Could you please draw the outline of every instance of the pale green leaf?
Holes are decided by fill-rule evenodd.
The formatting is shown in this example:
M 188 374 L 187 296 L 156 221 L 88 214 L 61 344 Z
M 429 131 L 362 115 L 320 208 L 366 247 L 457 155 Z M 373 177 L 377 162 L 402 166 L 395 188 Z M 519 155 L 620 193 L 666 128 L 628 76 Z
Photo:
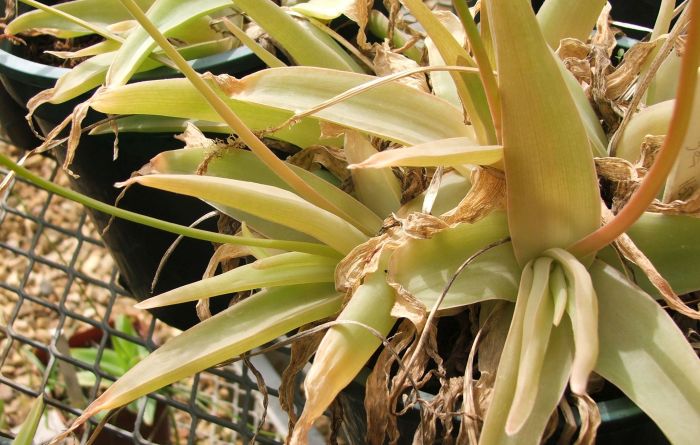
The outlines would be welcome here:
M 307 202 L 293 193 L 276 187 L 236 180 L 209 176 L 156 174 L 131 178 L 127 183 L 137 183 L 147 186 L 195 197 L 214 203 L 239 209 L 250 214 L 272 221 L 314 237 L 345 255 L 358 245 L 366 241 L 367 237 L 350 223 L 331 213 Z M 340 232 L 344 236 L 337 236 Z
M 303 412 L 294 430 L 291 443 L 305 443 L 306 434 L 313 422 L 323 414 L 339 392 L 354 379 L 381 344 L 381 340 L 366 327 L 376 330 L 381 336 L 386 337 L 397 319 L 390 315 L 395 299 L 395 292 L 386 282 L 384 273 L 380 271 L 366 275 L 363 283 L 355 291 L 338 317 L 338 321 L 348 321 L 363 324 L 342 324 L 331 327 L 326 333 L 317 349 L 313 364 L 308 372 L 304 382 L 306 400 Z
M 173 29 L 189 22 L 195 22 L 203 16 L 230 5 L 230 0 L 209 0 L 205 2 L 185 2 L 178 0 L 156 0 L 148 10 L 147 15 L 163 34 L 168 35 Z M 155 42 L 144 28 L 138 27 L 131 31 L 119 50 L 118 50 L 106 76 L 106 86 L 114 86 L 126 84 L 131 77 L 148 56 L 157 46 Z M 203 28 L 199 22 L 199 34 L 211 32 L 205 21 Z
M 351 11 L 357 0 L 309 0 L 308 2 L 295 4 L 291 9 L 306 16 L 326 21 L 332 20 Z
M 488 106 L 484 89 L 479 76 L 475 74 L 457 73 L 451 73 L 455 85 L 463 106 L 467 112 L 480 142 L 486 144 L 496 144 L 495 130 Z M 403 3 L 422 26 L 435 45 L 447 65 L 454 65 L 475 66 L 474 62 L 469 54 L 426 5 L 421 0 L 404 0 Z
M 529 2 L 522 0 L 508 2 L 494 1 L 489 3 L 488 10 L 495 43 L 502 107 L 502 128 L 507 189 L 509 226 L 517 259 L 522 264 L 552 247 L 564 248 L 598 228 L 600 223 L 599 189 L 587 133 L 553 55 L 543 38 Z
M 91 107 L 106 114 L 121 114 L 154 115 L 200 120 L 218 123 L 223 122 L 222 118 L 215 112 L 193 86 L 185 79 L 167 79 L 163 80 L 140 82 L 106 90 L 94 96 L 91 102 Z M 292 112 L 276 109 L 258 104 L 225 98 L 226 103 L 253 131 L 262 131 L 284 122 L 292 116 Z M 319 144 L 321 132 L 318 122 L 311 119 L 304 119 L 290 128 L 285 128 L 267 135 L 272 138 L 290 142 L 303 148 Z
M 135 306 L 140 309 L 147 309 L 207 298 L 225 294 L 261 288 L 316 283 L 332 283 L 334 279 L 334 271 L 339 259 L 297 252 L 289 252 L 258 260 L 252 263 L 240 266 L 224 273 L 183 286 L 145 300 Z
M 47 11 L 36 10 L 21 15 L 16 18 L 4 29 L 7 34 L 16 34 L 34 30 L 40 31 L 41 33 L 54 35 L 59 38 L 70 38 L 92 33 L 71 21 L 57 16 Z M 86 21 L 104 28 L 122 21 L 130 20 L 131 16 L 126 8 L 118 1 L 92 0 L 76 0 L 55 5 L 55 8 Z M 135 0 L 142 9 L 146 9 L 152 4 L 154 0 Z
M 291 191 L 291 188 L 267 167 L 251 152 L 244 150 L 227 150 L 209 161 L 205 174 L 208 175 L 253 182 L 272 186 Z M 347 213 L 353 215 L 357 221 L 362 222 L 362 228 L 369 233 L 375 233 L 379 231 L 383 220 L 369 209 L 350 195 L 310 172 L 290 164 L 291 169 L 325 198 Z M 189 174 L 195 174 L 199 166 L 206 159 L 209 152 L 204 148 L 191 147 L 181 150 L 166 151 L 153 158 L 151 164 L 156 171 L 162 173 Z
M 639 157 L 643 140 L 646 135 L 666 135 L 675 105 L 675 100 L 668 100 L 650 106 L 645 108 L 634 115 L 620 137 L 616 147 L 615 155 L 634 163 Z
M 390 167 L 373 171 L 352 169 L 351 172 L 355 193 L 361 201 L 375 212 L 375 214 L 387 217 L 398 210 L 401 205 L 401 183 Z M 378 152 L 366 137 L 352 131 L 346 131 L 344 149 L 348 163 L 357 163 L 362 162 Z
M 124 132 L 155 133 L 171 133 L 180 132 L 186 129 L 188 124 L 192 124 L 204 132 L 224 134 L 230 134 L 233 132 L 229 126 L 222 122 L 215 122 L 182 118 L 162 116 L 138 115 L 124 116 L 111 122 L 101 124 L 93 128 L 89 134 L 96 135 L 113 133 L 114 129 L 113 124 L 119 133 Z
M 411 239 L 394 252 L 390 260 L 389 280 L 400 285 L 428 308 L 433 306 L 460 265 L 468 258 L 490 243 L 500 240 L 508 236 L 505 214 L 499 212 L 495 212 L 474 224 L 460 224 L 454 228 L 445 230 L 428 239 L 423 240 Z M 515 260 L 510 242 L 491 249 L 479 255 L 457 278 L 447 293 L 439 309 L 448 309 L 493 299 L 515 300 L 520 276 L 520 269 Z
M 545 0 L 537 14 L 537 19 L 546 42 L 552 49 L 556 50 L 561 40 L 565 38 L 574 38 L 586 42 L 591 34 L 606 0 L 592 0 L 580 1 L 560 0 Z
M 379 152 L 362 162 L 349 167 L 354 168 L 380 168 L 400 166 L 413 167 L 420 167 L 443 166 L 450 167 L 465 164 L 490 165 L 502 161 L 503 151 L 502 146 L 484 146 L 474 145 L 471 139 L 462 137 L 437 140 L 409 147 Z
M 687 200 L 698 188 L 700 181 L 700 162 L 698 162 L 697 151 L 700 147 L 700 125 L 690 125 L 686 133 L 682 143 L 683 149 L 680 151 L 673 167 L 667 178 L 663 196 L 663 201 L 668 203 L 674 200 Z M 690 111 L 690 122 L 700 122 L 700 89 L 696 89 L 692 107 Z M 700 80 L 700 69 L 698 69 L 696 74 Z
M 441 215 L 455 208 L 462 200 L 468 192 L 471 187 L 471 180 L 454 171 L 449 171 L 443 174 L 437 196 L 432 208 L 434 214 Z M 402 206 L 398 213 L 399 216 L 405 217 L 412 212 L 421 212 L 426 193 L 424 192 Z
M 617 270 L 597 260 L 590 269 L 599 299 L 600 311 L 600 352 L 596 372 L 620 389 L 656 423 L 673 444 L 694 444 L 700 436 L 700 383 L 700 361 L 685 337 L 671 318 L 653 299 L 631 284 Z
M 473 137 L 473 131 L 463 123 L 461 112 L 447 102 L 432 95 L 401 84 L 392 83 L 379 86 L 365 93 L 352 97 L 315 114 L 318 118 L 406 145 L 411 145 L 453 137 Z M 354 87 L 375 80 L 374 76 L 309 67 L 288 67 L 259 71 L 240 80 L 228 78 L 222 80 L 229 95 L 219 94 L 252 130 L 262 130 L 281 125 L 291 117 L 293 112 L 309 109 Z M 221 119 L 186 79 L 167 79 L 133 84 L 105 91 L 93 98 L 91 105 L 97 110 L 109 114 L 139 114 L 160 115 L 221 122 Z M 269 135 L 304 147 L 319 144 L 320 130 L 314 119 L 304 118 L 294 126 L 280 130 Z
M 331 284 L 315 284 L 273 288 L 261 291 L 193 327 L 167 342 L 133 367 L 85 410 L 89 416 L 100 411 L 123 405 L 174 382 L 236 357 L 278 337 L 302 325 L 331 316 L 340 310 L 343 296 L 335 291 Z
M 558 404 L 564 391 L 568 379 L 572 361 L 571 325 L 567 316 L 563 319 L 561 325 L 552 329 L 543 367 L 538 381 L 530 382 L 537 390 L 531 413 L 519 431 L 513 435 L 506 434 L 506 421 L 513 400 L 518 374 L 518 365 L 521 359 L 522 332 L 525 303 L 519 300 L 516 307 L 498 368 L 492 401 L 486 414 L 479 442 L 480 445 L 539 445 L 550 416 Z
M 528 263 L 525 267 L 517 300 L 519 304 L 524 305 L 524 312 L 522 322 L 522 331 L 520 335 L 520 357 L 513 397 L 506 422 L 506 434 L 513 435 L 520 431 L 532 413 L 540 387 L 534 382 L 540 382 L 543 368 L 549 364 L 544 361 L 547 351 L 553 325 L 554 307 L 549 290 L 549 281 L 553 258 L 540 257 Z M 519 308 L 516 303 L 516 311 L 514 317 L 519 317 Z M 512 335 L 518 337 L 514 331 Z
M 105 349 L 100 351 L 96 348 L 71 348 L 70 351 L 71 356 L 77 360 L 90 365 L 98 363 L 97 356 L 100 354 L 99 366 L 102 371 L 114 377 L 119 377 L 125 373 L 129 368 L 128 363 L 124 361 L 120 355 L 114 349 Z
M 442 71 L 436 71 L 429 73 L 432 90 L 434 94 L 448 101 L 458 108 L 462 106 L 456 84 L 451 73 Z M 453 13 L 446 11 L 434 11 L 434 13 L 443 25 L 460 45 L 464 46 L 466 42 L 466 33 L 459 20 Z M 442 66 L 446 65 L 445 61 L 430 35 L 429 35 L 425 40 L 425 45 L 427 52 L 429 66 Z
M 694 216 L 672 215 L 665 215 L 646 212 L 626 231 L 632 240 L 651 261 L 662 276 L 669 282 L 676 293 L 681 294 L 700 290 L 700 275 L 694 265 L 700 264 L 700 219 Z M 636 269 L 634 276 L 648 292 L 656 292 L 640 270 Z
M 285 11 L 270 0 L 235 0 L 234 4 L 262 28 L 300 65 L 323 67 L 347 71 L 361 71 L 360 67 L 348 57 L 336 42 L 326 35 L 313 33 L 309 28 L 305 28 Z

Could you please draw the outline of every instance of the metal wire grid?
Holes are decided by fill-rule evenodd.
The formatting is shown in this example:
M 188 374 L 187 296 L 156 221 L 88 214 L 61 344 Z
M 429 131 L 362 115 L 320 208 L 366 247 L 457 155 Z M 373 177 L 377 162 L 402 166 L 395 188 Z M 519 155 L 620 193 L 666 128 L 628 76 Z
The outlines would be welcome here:
M 114 268 L 108 281 L 87 274 L 77 266 L 83 250 L 102 246 L 101 241 L 91 235 L 85 210 L 76 207 L 81 213 L 76 228 L 67 228 L 51 223 L 47 218 L 52 202 L 62 198 L 34 188 L 35 193 L 46 193 L 46 199 L 38 211 L 32 211 L 8 204 L 8 200 L 0 196 L 0 257 L 3 261 L 20 258 L 27 267 L 17 271 L 18 283 L 0 282 L 0 305 L 14 305 L 6 319 L 0 319 L 0 393 L 5 392 L 7 401 L 15 397 L 35 398 L 42 394 L 47 406 L 54 408 L 69 422 L 83 411 L 51 392 L 56 368 L 65 380 L 70 380 L 70 369 L 92 372 L 96 383 L 87 391 L 87 400 L 93 400 L 102 390 L 100 381 L 115 379 L 100 366 L 102 357 L 115 336 L 145 347 L 149 350 L 155 349 L 154 335 L 160 322 L 151 317 L 145 338 L 128 336 L 114 328 L 109 322 L 120 309 L 116 306 L 127 293 L 117 284 L 117 272 Z M 222 368 L 208 370 L 149 397 L 168 407 L 170 423 L 175 425 L 168 438 L 159 442 L 142 431 L 146 403 L 141 403 L 132 427 L 108 425 L 104 427 L 121 439 L 118 443 L 150 444 L 155 443 L 220 444 L 227 443 L 244 443 L 250 441 L 264 411 L 262 394 L 258 390 L 251 373 L 238 362 Z M 94 363 L 87 363 L 74 359 L 64 345 L 68 331 L 78 331 L 82 328 L 98 328 L 104 333 L 96 346 L 97 352 Z M 39 381 L 6 375 L 7 362 L 17 353 L 26 360 L 28 354 L 49 357 L 45 369 L 38 369 Z M 41 339 L 26 333 L 28 321 L 21 317 L 24 308 L 34 305 L 53 319 L 51 339 Z M 257 437 L 257 443 L 278 444 L 286 432 L 286 419 L 273 409 L 268 415 L 268 423 Z M 12 217 L 33 226 L 33 236 L 26 246 L 8 240 L 8 233 L 1 227 Z M 58 258 L 39 251 L 40 239 L 48 234 L 57 238 L 56 242 L 69 242 L 75 244 L 70 258 Z M 80 313 L 73 309 L 69 297 L 78 286 L 84 299 L 99 291 L 103 296 L 94 314 Z M 36 281 L 35 271 L 39 269 L 51 272 L 51 282 L 65 280 L 62 291 L 51 298 L 51 290 L 41 282 L 37 291 L 29 289 L 28 283 Z M 0 419 L 0 438 L 10 439 L 14 436 Z M 34 186 L 18 179 L 8 190 L 9 195 L 19 188 Z M 275 390 L 268 388 L 271 407 L 279 407 Z M 46 158 L 45 162 L 52 162 L 52 181 L 59 168 L 54 160 Z M 91 431 L 85 430 L 80 437 L 80 443 L 87 443 Z M 269 368 L 269 362 L 259 358 L 254 366 Z M 270 385 L 268 376 L 276 374 L 268 369 L 263 371 Z M 8 172 L 0 170 L 0 178 Z M 12 395 L 7 397 L 8 387 Z

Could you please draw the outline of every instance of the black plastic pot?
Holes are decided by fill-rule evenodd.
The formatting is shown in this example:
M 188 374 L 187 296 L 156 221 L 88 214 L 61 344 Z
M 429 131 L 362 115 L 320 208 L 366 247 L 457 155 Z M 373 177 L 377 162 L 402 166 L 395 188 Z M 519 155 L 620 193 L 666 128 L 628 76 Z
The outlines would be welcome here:
M 80 192 L 107 203 L 114 203 L 119 191 L 112 184 L 126 179 L 160 151 L 182 147 L 182 143 L 174 139 L 172 134 L 120 133 L 119 158 L 113 162 L 113 135 L 83 136 L 71 169 L 79 178 L 72 178 L 72 186 Z M 151 296 L 151 282 L 161 258 L 176 236 L 162 231 L 116 219 L 102 238 L 118 265 L 122 284 L 139 301 Z M 41 64 L 18 57 L 9 42 L 3 41 L 0 47 L 0 81 L 6 93 L 4 103 L 0 102 L 3 113 L 15 118 L 26 114 L 25 103 L 41 90 L 52 87 L 66 69 Z M 212 208 L 198 200 L 142 187 L 134 186 L 119 205 L 123 208 L 187 226 Z M 185 239 L 166 264 L 155 291 L 159 293 L 200 279 L 213 250 L 211 243 Z M 262 62 L 244 46 L 228 52 L 199 59 L 192 63 L 199 72 L 226 73 L 241 77 L 262 68 Z M 59 105 L 44 104 L 36 111 L 34 119 L 45 134 L 63 120 L 84 97 Z M 153 310 L 154 315 L 174 327 L 185 329 L 198 322 L 193 303 Z M 166 67 L 135 75 L 134 81 L 178 76 Z M 30 148 L 37 142 L 29 137 L 25 128 L 15 142 L 19 147 Z M 105 228 L 109 220 L 107 215 L 91 211 L 91 216 L 100 230 Z M 228 301 L 213 301 L 212 311 L 225 308 Z M 59 161 L 65 157 L 65 149 L 59 149 L 54 152 Z M 95 113 L 87 116 L 88 122 L 104 117 Z M 216 231 L 215 221 L 201 227 Z
M 596 445 L 617 445 L 624 444 L 647 445 L 666 445 L 670 443 L 653 421 L 626 397 L 622 396 L 609 400 L 598 402 L 602 422 L 598 430 Z M 356 382 L 352 382 L 348 387 L 341 392 L 338 398 L 343 410 L 343 431 L 351 445 L 361 445 L 366 444 L 365 436 L 367 431 L 366 418 L 364 407 L 364 386 Z M 398 427 L 401 435 L 397 445 L 412 445 L 414 434 L 418 427 L 420 417 L 417 409 L 398 418 Z M 557 443 L 559 436 L 557 432 L 545 444 L 552 445 Z

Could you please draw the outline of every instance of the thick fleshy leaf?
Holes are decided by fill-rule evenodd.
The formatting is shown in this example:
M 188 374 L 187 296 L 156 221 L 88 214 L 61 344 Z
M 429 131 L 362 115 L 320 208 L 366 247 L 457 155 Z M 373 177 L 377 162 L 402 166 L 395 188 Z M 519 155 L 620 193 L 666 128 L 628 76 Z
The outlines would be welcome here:
M 617 270 L 597 260 L 590 269 L 599 299 L 600 313 L 600 352 L 596 372 L 619 388 L 657 424 L 672 443 L 683 444 L 695 443 L 700 435 L 700 384 L 697 377 L 700 373 L 700 361 L 685 337 L 671 318 L 654 300 L 633 285 Z
M 305 443 L 306 436 L 314 421 L 320 417 L 340 391 L 354 379 L 381 344 L 381 339 L 374 335 L 367 327 L 374 329 L 382 336 L 387 336 L 396 320 L 390 313 L 395 299 L 395 292 L 386 282 L 384 273 L 380 271 L 366 276 L 363 284 L 358 287 L 337 319 L 360 323 L 364 325 L 343 324 L 331 327 L 326 333 L 318 348 L 311 368 L 308 372 L 304 382 L 306 400 L 303 412 L 295 426 L 291 443 Z
M 436 215 L 442 215 L 457 207 L 462 200 L 469 191 L 471 187 L 471 183 L 470 179 L 454 171 L 447 171 L 441 179 L 439 190 L 432 208 L 432 213 Z M 425 191 L 402 206 L 398 213 L 399 217 L 404 217 L 413 212 L 421 212 L 427 191 Z
M 291 191 L 290 187 L 261 162 L 253 153 L 245 150 L 227 150 L 208 162 L 205 174 L 207 175 L 253 182 L 272 186 Z M 378 233 L 384 220 L 350 195 L 333 185 L 312 173 L 290 164 L 291 169 L 325 198 L 347 213 L 353 215 L 357 221 L 361 222 L 361 228 L 368 233 Z M 151 165 L 157 172 L 169 174 L 195 174 L 201 164 L 207 157 L 209 153 L 205 148 L 190 147 L 185 149 L 162 152 L 151 161 Z
M 462 106 L 455 82 L 451 73 L 442 71 L 436 71 L 429 73 L 432 90 L 434 94 L 448 101 L 457 107 Z M 455 15 L 450 12 L 444 11 L 435 11 L 434 13 L 443 25 L 460 45 L 464 46 L 466 42 L 466 33 L 459 20 Z M 442 66 L 446 65 L 445 61 L 432 39 L 428 36 L 425 41 L 428 59 L 429 66 Z
M 357 164 L 351 165 L 352 168 L 380 168 L 400 166 L 412 167 L 451 166 L 458 166 L 464 164 L 491 165 L 502 160 L 503 151 L 501 146 L 487 146 L 473 145 L 473 141 L 469 138 L 449 138 L 430 142 L 400 149 L 382 151 Z
M 71 21 L 57 16 L 50 12 L 38 10 L 23 14 L 15 19 L 4 29 L 7 34 L 16 34 L 32 30 L 38 30 L 43 33 L 55 35 L 60 38 L 69 38 L 92 33 Z M 131 20 L 132 18 L 127 9 L 118 1 L 91 0 L 77 0 L 58 4 L 53 7 L 93 24 L 105 28 L 122 21 Z M 154 0 L 135 0 L 142 9 L 146 9 L 152 4 Z
M 258 260 L 252 263 L 240 266 L 224 273 L 183 286 L 145 300 L 136 305 L 137 308 L 146 309 L 202 299 L 225 294 L 247 290 L 272 287 L 325 282 L 334 282 L 334 271 L 339 259 L 296 252 L 289 252 Z
M 480 143 L 487 144 L 496 144 L 496 138 L 494 126 L 490 113 L 484 89 L 479 76 L 475 74 L 451 73 L 454 82 L 460 99 L 474 127 Z M 469 54 L 437 17 L 421 0 L 402 0 L 404 4 L 425 30 L 447 65 L 461 65 L 474 66 L 474 62 Z
M 234 4 L 269 34 L 299 65 L 324 67 L 346 71 L 362 72 L 361 67 L 333 40 L 327 35 L 310 32 L 299 23 L 284 10 L 270 0 L 235 0 Z
M 519 363 L 521 357 L 522 331 L 525 303 L 518 301 L 498 368 L 492 401 L 486 414 L 479 442 L 480 445 L 535 445 L 539 444 L 550 416 L 558 404 L 564 391 L 569 376 L 572 360 L 572 347 L 571 328 L 568 318 L 564 318 L 559 326 L 552 329 L 549 343 L 544 359 L 545 366 L 543 367 L 538 381 L 530 383 L 538 389 L 530 415 L 517 433 L 513 435 L 506 434 L 506 420 L 514 397 Z
M 326 21 L 335 19 L 344 14 L 352 11 L 357 0 L 310 0 L 310 1 L 292 6 L 293 10 L 307 16 Z
M 140 82 L 106 90 L 94 96 L 91 102 L 91 107 L 106 114 L 134 115 L 155 115 L 208 121 L 218 123 L 224 122 L 221 118 L 186 79 L 166 79 L 163 80 Z M 292 112 L 252 103 L 228 99 L 222 93 L 222 97 L 233 111 L 254 131 L 263 131 L 284 122 L 292 116 Z M 281 129 L 266 136 L 290 142 L 303 148 L 320 143 L 321 133 L 318 121 L 306 118 L 290 128 Z
M 694 265 L 700 264 L 700 219 L 694 216 L 672 215 L 665 215 L 646 212 L 626 231 L 634 242 L 651 261 L 659 272 L 670 284 L 678 295 L 700 290 L 700 275 Z M 656 291 L 640 270 L 635 269 L 634 277 L 645 290 L 655 295 Z
M 615 155 L 634 163 L 639 157 L 643 140 L 646 135 L 663 135 L 667 133 L 675 104 L 675 100 L 668 100 L 645 108 L 634 115 L 625 129 L 617 144 Z
M 505 214 L 499 212 L 495 212 L 474 224 L 462 224 L 450 229 L 445 230 L 426 240 L 411 240 L 395 251 L 390 260 L 388 277 L 391 282 L 398 284 L 429 308 L 433 306 L 460 265 L 468 258 L 490 243 L 500 240 L 508 236 Z M 507 243 L 491 249 L 478 256 L 458 277 L 447 293 L 439 309 L 447 309 L 492 299 L 515 300 L 521 271 L 514 258 L 511 245 Z
M 387 217 L 400 208 L 402 195 L 401 183 L 390 167 L 376 170 L 351 170 L 354 190 L 360 201 L 373 210 L 375 214 Z M 356 132 L 347 131 L 345 137 L 344 152 L 349 163 L 361 162 L 378 153 L 367 137 Z
M 606 0 L 592 0 L 571 2 L 570 0 L 546 0 L 540 8 L 537 14 L 537 19 L 545 39 L 552 49 L 557 49 L 561 40 L 565 38 L 574 38 L 586 42 L 593 29 Z
M 377 87 L 320 111 L 314 115 L 318 118 L 406 145 L 411 145 L 453 137 L 473 137 L 472 129 L 463 123 L 461 112 L 444 100 L 401 84 L 391 83 Z M 221 95 L 229 106 L 253 129 L 258 131 L 281 125 L 297 111 L 309 109 L 350 89 L 377 79 L 367 75 L 309 67 L 288 67 L 263 70 L 239 80 L 229 77 L 219 79 L 225 90 Z M 102 92 L 93 99 L 91 106 L 97 110 L 109 114 L 151 114 L 221 122 L 220 118 L 185 79 L 168 79 L 131 84 Z M 304 118 L 293 127 L 275 132 L 272 136 L 292 142 L 302 147 L 319 144 L 320 132 L 317 122 L 310 118 Z
M 173 175 L 158 174 L 131 178 L 127 183 L 137 183 L 147 186 L 195 197 L 210 202 L 239 209 L 250 214 L 281 224 L 316 238 L 345 255 L 358 245 L 366 241 L 367 237 L 350 223 L 331 213 L 309 203 L 291 192 L 275 187 L 243 181 L 208 176 L 188 175 Z
M 509 227 L 517 259 L 522 265 L 551 247 L 565 248 L 597 228 L 600 222 L 599 189 L 587 133 L 553 55 L 542 35 L 529 2 L 521 0 L 507 2 L 491 1 L 487 6 L 495 43 L 502 107 L 502 128 L 507 189 Z
M 156 0 L 147 12 L 147 16 L 158 28 L 161 33 L 168 35 L 173 29 L 188 23 L 196 22 L 200 34 L 211 33 L 210 39 L 216 39 L 216 34 L 207 25 L 207 20 L 199 21 L 202 17 L 215 11 L 230 6 L 230 0 L 209 0 L 205 2 L 184 2 L 177 0 Z M 106 86 L 113 86 L 126 84 L 131 77 L 148 56 L 157 46 L 155 42 L 144 28 L 138 27 L 131 31 L 119 50 L 118 50 L 106 76 Z
M 84 418 L 104 410 L 121 406 L 158 389 L 208 368 L 234 358 L 305 324 L 328 317 L 340 310 L 343 296 L 335 291 L 331 284 L 315 284 L 273 288 L 261 291 L 193 327 L 170 340 L 132 368 L 88 407 Z
M 58 80 L 52 92 L 49 102 L 55 104 L 63 103 L 97 87 L 104 82 L 109 67 L 114 64 L 116 52 L 109 52 L 96 55 L 74 67 Z M 230 39 L 220 39 L 218 40 L 179 48 L 178 51 L 187 59 L 202 57 L 230 49 L 232 44 Z M 147 71 L 163 65 L 158 61 L 148 57 L 137 68 L 137 72 Z

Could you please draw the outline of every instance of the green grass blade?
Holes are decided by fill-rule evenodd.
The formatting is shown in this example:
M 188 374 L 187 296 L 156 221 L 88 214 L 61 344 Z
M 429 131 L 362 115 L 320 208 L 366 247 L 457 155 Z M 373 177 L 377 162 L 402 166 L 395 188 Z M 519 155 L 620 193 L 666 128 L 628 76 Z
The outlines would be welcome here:
M 510 2 L 491 1 L 488 6 L 496 50 L 502 104 L 504 157 L 507 187 L 509 225 L 515 253 L 521 265 L 552 247 L 564 248 L 598 228 L 600 223 L 600 211 L 598 183 L 587 133 L 554 57 L 541 34 L 529 1 L 518 0 Z
M 683 444 L 695 443 L 700 434 L 700 384 L 697 377 L 700 373 L 700 361 L 685 337 L 671 318 L 654 300 L 633 285 L 615 269 L 597 260 L 590 269 L 599 299 L 600 311 L 599 331 L 600 335 L 600 352 L 596 372 L 619 388 L 656 423 L 672 443 Z
M 145 300 L 135 306 L 140 309 L 147 309 L 207 298 L 225 294 L 254 289 L 314 283 L 334 283 L 334 270 L 338 263 L 338 259 L 295 252 L 289 252 L 256 261 L 252 263 L 237 267 L 227 272 L 183 286 Z
M 121 406 L 147 394 L 198 372 L 236 357 L 272 340 L 300 326 L 331 316 L 340 310 L 343 297 L 330 284 L 314 284 L 274 288 L 257 293 L 170 340 L 132 368 L 89 406 L 80 420 L 85 419 L 101 411 Z
M 44 401 L 43 396 L 41 393 L 34 401 L 31 409 L 27 416 L 22 423 L 21 427 L 15 438 L 11 443 L 13 445 L 33 445 L 35 436 L 44 410 Z
M 195 197 L 207 201 L 235 208 L 267 220 L 273 221 L 316 238 L 341 253 L 346 254 L 358 245 L 366 241 L 367 237 L 350 223 L 331 213 L 313 205 L 291 192 L 275 187 L 243 181 L 208 176 L 188 175 L 173 175 L 158 174 L 131 178 L 127 183 L 137 183 L 147 186 Z

